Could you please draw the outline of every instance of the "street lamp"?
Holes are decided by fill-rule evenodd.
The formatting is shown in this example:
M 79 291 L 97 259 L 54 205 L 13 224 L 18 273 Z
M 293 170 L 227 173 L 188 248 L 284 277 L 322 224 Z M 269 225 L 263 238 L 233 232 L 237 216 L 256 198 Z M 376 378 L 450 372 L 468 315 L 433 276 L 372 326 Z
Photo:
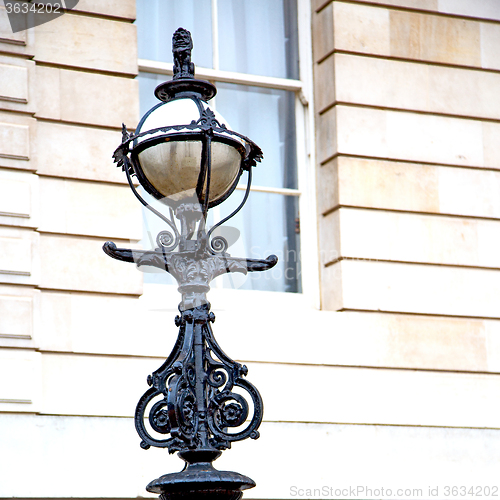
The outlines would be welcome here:
M 232 442 L 249 438 L 256 439 L 263 415 L 262 399 L 256 388 L 246 380 L 247 368 L 228 357 L 217 344 L 211 326 L 215 319 L 206 296 L 210 283 L 215 277 L 232 272 L 246 273 L 271 269 L 278 261 L 274 254 L 263 260 L 231 257 L 226 251 L 229 243 L 221 236 L 212 236 L 215 229 L 237 213 L 248 199 L 253 168 L 262 158 L 262 151 L 253 141 L 229 128 L 222 117 L 210 109 L 207 103 L 216 93 L 215 85 L 194 78 L 194 66 L 191 62 L 192 39 L 188 31 L 180 28 L 173 34 L 174 78 L 158 86 L 154 93 L 161 102 L 145 114 L 132 135 L 123 125 L 121 144 L 114 153 L 115 160 L 124 171 L 131 189 L 140 202 L 167 224 L 168 230 L 161 231 L 156 238 L 158 247 L 150 251 L 117 248 L 113 242 L 106 242 L 102 248 L 110 257 L 142 266 L 154 266 L 171 274 L 177 281 L 182 298 L 175 323 L 179 330 L 178 337 L 170 356 L 147 380 L 150 387 L 140 399 L 135 412 L 135 426 L 142 440 L 141 447 L 147 449 L 152 446 L 168 449 L 170 453 L 176 452 L 186 463 L 183 471 L 165 475 L 149 483 L 147 491 L 161 494 L 162 500 L 188 498 L 238 500 L 242 495 L 242 491 L 255 486 L 254 480 L 237 473 L 217 470 L 211 465 Z M 208 230 L 206 225 L 207 211 L 231 196 L 244 170 L 248 173 L 247 188 L 242 202 L 233 213 Z M 146 203 L 131 181 L 134 174 L 145 190 L 168 208 L 168 217 Z

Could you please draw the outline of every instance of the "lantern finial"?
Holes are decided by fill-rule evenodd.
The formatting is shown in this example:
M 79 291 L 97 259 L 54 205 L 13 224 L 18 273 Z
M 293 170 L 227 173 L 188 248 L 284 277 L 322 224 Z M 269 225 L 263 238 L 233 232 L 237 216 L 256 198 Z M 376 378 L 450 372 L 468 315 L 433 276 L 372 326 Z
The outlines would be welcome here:
M 191 52 L 193 45 L 191 34 L 189 31 L 183 28 L 178 28 L 174 33 L 172 40 L 172 49 L 174 62 L 173 69 L 173 79 L 159 85 L 155 90 L 155 96 L 160 100 L 166 102 L 182 97 L 197 97 L 204 101 L 210 100 L 216 93 L 216 88 L 212 83 L 194 78 L 195 71 L 195 67 L 191 60 Z
M 174 32 L 172 40 L 172 48 L 174 64 L 173 69 L 173 79 L 176 80 L 182 78 L 194 78 L 195 67 L 191 60 L 191 52 L 193 45 L 191 34 L 189 31 L 181 27 Z

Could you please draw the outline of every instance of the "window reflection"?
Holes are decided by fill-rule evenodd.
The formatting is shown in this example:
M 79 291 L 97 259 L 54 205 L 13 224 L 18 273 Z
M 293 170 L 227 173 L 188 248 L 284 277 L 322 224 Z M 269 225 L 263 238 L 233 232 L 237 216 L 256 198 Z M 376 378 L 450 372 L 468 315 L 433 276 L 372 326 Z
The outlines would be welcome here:
M 253 185 L 271 187 L 297 189 L 296 158 L 295 101 L 295 93 L 288 91 L 222 83 L 217 83 L 218 91 L 216 98 L 216 109 L 225 118 L 232 129 L 252 139 L 264 151 L 264 159 L 254 171 Z
M 299 79 L 297 19 L 296 0 L 216 0 L 217 10 L 218 42 L 219 70 L 275 77 Z M 274 269 L 264 273 L 250 273 L 246 275 L 227 275 L 217 279 L 214 286 L 285 292 L 301 292 L 300 263 L 300 241 L 298 232 L 299 196 L 253 191 L 242 211 L 216 231 L 230 241 L 229 253 L 235 257 L 264 258 L 271 254 L 279 255 L 279 263 Z M 264 153 L 264 160 L 253 168 L 253 185 L 274 189 L 297 189 L 296 126 L 295 120 L 296 98 L 294 92 L 258 87 L 215 82 L 218 89 L 216 97 L 209 104 L 225 118 L 232 129 L 250 138 L 260 146 Z M 171 46 L 172 33 L 181 26 L 191 31 L 194 37 L 193 62 L 200 67 L 212 68 L 212 25 L 211 16 L 212 0 L 137 0 L 137 21 L 140 58 L 172 63 Z M 170 77 L 142 72 L 139 76 L 141 115 L 160 102 L 154 96 L 154 88 Z M 229 214 L 241 203 L 245 191 L 238 189 L 226 201 L 209 212 L 208 228 Z M 145 210 L 143 248 L 155 248 L 156 234 L 165 228 L 163 222 Z M 166 273 L 145 274 L 145 282 L 173 283 L 172 278 Z M 147 195 L 143 196 L 160 211 L 165 212 L 167 208 Z
M 219 50 L 220 69 L 223 70 L 267 76 L 298 79 L 297 9 L 295 0 L 218 0 Z
M 187 29 L 193 34 L 194 46 L 192 53 L 192 59 L 198 66 L 212 68 L 211 0 L 137 0 L 137 10 L 138 54 L 139 58 L 165 62 L 173 62 L 172 55 L 172 35 L 180 27 Z
M 242 210 L 224 225 L 217 229 L 215 234 L 225 237 L 230 245 L 228 252 L 233 256 L 259 259 L 267 257 L 271 254 L 276 254 L 279 259 L 277 266 L 271 271 L 263 273 L 250 273 L 246 276 L 241 275 L 228 275 L 218 279 L 225 288 L 287 292 L 301 292 L 300 241 L 296 223 L 299 214 L 298 207 L 298 197 L 270 193 L 252 192 Z M 146 249 L 154 249 L 156 245 L 155 236 L 165 228 L 165 224 L 157 217 L 144 210 L 144 233 L 141 246 Z M 244 190 L 236 190 L 225 202 L 209 211 L 208 228 L 231 213 L 241 202 L 244 195 Z M 143 278 L 148 283 L 175 284 L 175 280 L 167 273 L 162 272 L 155 268 L 150 268 Z M 152 206 L 164 213 L 168 213 L 168 209 L 141 189 L 141 194 Z
M 139 73 L 138 79 L 139 81 L 140 115 L 143 116 L 152 108 L 161 102 L 154 96 L 154 91 L 157 86 L 169 79 L 166 75 L 160 75 L 148 73 Z
M 251 192 L 248 201 L 240 212 L 225 224 L 230 227 L 238 229 L 239 237 L 228 250 L 231 255 L 258 259 L 267 257 L 272 254 L 276 254 L 280 260 L 274 269 L 263 273 L 249 273 L 246 277 L 224 276 L 222 279 L 225 287 L 255 290 L 289 292 L 301 292 L 300 265 L 300 248 L 299 235 L 296 231 L 296 220 L 298 216 L 298 197 L 271 193 Z M 227 216 L 236 208 L 243 198 L 244 191 L 238 190 L 220 206 L 220 218 Z M 220 234 L 229 240 L 233 236 L 230 231 L 226 236 L 223 228 Z

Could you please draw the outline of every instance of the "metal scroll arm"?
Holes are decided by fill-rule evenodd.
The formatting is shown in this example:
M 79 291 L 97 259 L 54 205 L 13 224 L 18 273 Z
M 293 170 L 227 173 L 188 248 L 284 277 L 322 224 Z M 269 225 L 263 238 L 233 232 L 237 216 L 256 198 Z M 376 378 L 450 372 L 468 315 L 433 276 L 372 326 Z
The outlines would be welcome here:
M 138 267 L 145 265 L 153 266 L 168 272 L 176 278 L 183 279 L 177 275 L 176 269 L 180 269 L 181 262 L 193 257 L 190 252 L 182 252 L 168 253 L 161 249 L 157 249 L 152 251 L 136 250 L 122 248 L 118 248 L 115 243 L 108 241 L 103 245 L 103 249 L 106 254 L 114 259 L 127 262 L 136 263 Z M 271 255 L 264 259 L 252 259 L 232 257 L 226 254 L 220 254 L 218 255 L 207 255 L 195 261 L 196 265 L 201 267 L 203 262 L 207 264 L 211 271 L 206 284 L 219 275 L 232 272 L 239 272 L 245 274 L 248 272 L 258 272 L 267 270 L 272 268 L 277 264 L 278 260 L 277 256 Z
M 123 160 L 125 164 L 124 168 L 130 188 L 138 200 L 149 210 L 156 215 L 165 222 L 167 223 L 174 233 L 175 243 L 179 242 L 180 235 L 177 228 L 174 223 L 165 216 L 150 205 L 143 199 L 135 188 L 132 181 L 130 172 L 131 168 L 129 164 L 130 160 L 126 155 Z
M 245 204 L 249 196 L 252 179 L 252 170 L 250 166 L 248 169 L 248 175 L 246 191 L 242 201 L 238 207 L 229 215 L 220 221 L 216 224 L 208 231 L 207 236 L 207 240 L 210 241 L 210 237 L 214 230 L 219 227 L 238 213 Z M 219 237 L 214 237 L 210 244 L 209 249 L 210 253 L 214 254 L 219 253 L 223 253 L 228 248 L 227 241 L 223 237 L 217 236 Z M 219 250 L 219 244 L 222 250 Z

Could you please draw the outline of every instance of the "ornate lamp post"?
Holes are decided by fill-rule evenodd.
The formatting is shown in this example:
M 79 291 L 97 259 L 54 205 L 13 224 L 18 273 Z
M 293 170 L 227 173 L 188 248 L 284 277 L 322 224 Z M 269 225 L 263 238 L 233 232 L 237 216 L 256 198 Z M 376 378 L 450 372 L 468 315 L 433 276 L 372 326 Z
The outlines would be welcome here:
M 144 450 L 153 445 L 176 453 L 187 463 L 181 472 L 164 475 L 148 484 L 147 490 L 161 495 L 162 500 L 181 498 L 220 498 L 236 500 L 242 497 L 242 490 L 255 486 L 254 480 L 237 473 L 217 470 L 211 465 L 232 442 L 248 438 L 256 439 L 263 415 L 262 399 L 256 388 L 246 380 L 247 368 L 229 358 L 216 343 L 211 326 L 215 319 L 206 296 L 211 281 L 217 276 L 231 272 L 245 273 L 271 269 L 278 261 L 274 254 L 263 260 L 230 257 L 227 242 L 222 236 L 212 237 L 213 231 L 240 210 L 248 198 L 251 182 L 252 167 L 262 159 L 262 152 L 254 142 L 229 128 L 221 117 L 210 109 L 206 102 L 216 94 L 216 88 L 211 83 L 194 79 L 194 66 L 191 62 L 192 39 L 189 32 L 180 27 L 173 35 L 174 79 L 158 86 L 154 93 L 161 102 L 145 114 L 132 136 L 123 125 L 122 142 L 113 155 L 126 174 L 130 187 L 139 201 L 167 224 L 168 230 L 161 231 L 156 238 L 158 247 L 150 251 L 117 248 L 113 242 L 105 242 L 103 249 L 108 255 L 119 260 L 157 267 L 171 274 L 177 281 L 182 298 L 175 322 L 179 330 L 178 337 L 170 356 L 147 380 L 150 387 L 140 399 L 135 412 L 135 424 Z M 248 183 L 243 201 L 233 213 L 208 230 L 205 224 L 208 210 L 225 200 L 234 190 L 243 171 L 248 172 Z M 165 204 L 170 215 L 166 216 L 149 205 L 137 191 L 131 178 L 134 174 L 148 193 Z

